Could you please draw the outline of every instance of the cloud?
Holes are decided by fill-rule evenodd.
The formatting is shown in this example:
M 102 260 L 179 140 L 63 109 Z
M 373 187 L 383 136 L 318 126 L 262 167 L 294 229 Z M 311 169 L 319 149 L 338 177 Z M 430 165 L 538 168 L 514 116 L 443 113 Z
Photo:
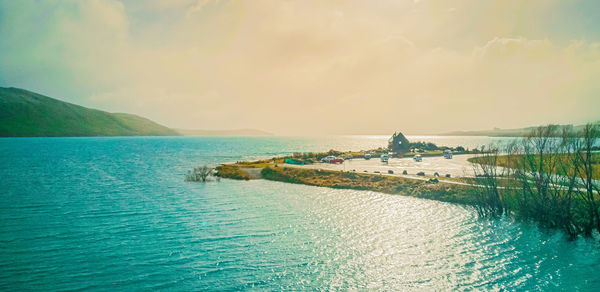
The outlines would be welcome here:
M 521 58 L 523 61 L 532 60 L 548 61 L 548 58 L 552 58 L 561 53 L 557 48 L 553 48 L 553 44 L 548 39 L 536 40 L 530 40 L 522 37 L 518 38 L 505 38 L 497 37 L 487 42 L 483 47 L 476 48 L 476 53 L 483 58 Z
M 112 86 L 115 77 L 122 76 L 118 67 L 120 61 L 126 57 L 121 54 L 128 43 L 128 19 L 125 14 L 123 4 L 117 1 L 90 1 L 43 2 L 33 1 L 10 1 L 2 2 L 1 11 L 10 12 L 3 15 L 0 31 L 4 41 L 0 44 L 0 50 L 4 52 L 0 58 L 0 64 L 3 69 L 2 78 L 18 83 L 28 83 L 33 79 L 33 87 L 52 87 L 53 82 L 58 86 L 76 88 L 78 83 L 88 83 L 90 87 L 107 89 Z M 100 69 L 101 74 L 95 74 Z
M 462 129 L 521 126 L 549 122 L 581 122 L 598 119 L 600 67 L 600 43 L 592 41 L 564 39 L 522 28 L 523 24 L 541 23 L 539 11 L 548 11 L 554 2 L 533 1 L 524 6 L 518 1 L 495 2 L 463 0 L 452 4 L 436 1 L 412 1 L 374 2 L 345 0 L 329 1 L 257 1 L 195 0 L 132 2 L 84 0 L 51 2 L 19 1 L 0 1 L 0 32 L 4 40 L 0 45 L 0 84 L 28 88 L 83 104 L 113 111 L 137 113 L 174 127 L 195 128 L 230 128 L 251 127 L 287 134 L 342 133 L 384 133 L 400 130 L 417 133 Z
M 186 17 L 191 17 L 195 14 L 200 12 L 206 8 L 207 6 L 214 5 L 218 5 L 220 1 L 221 0 L 197 0 L 195 4 L 189 8 L 187 9 L 186 14 L 185 12 Z

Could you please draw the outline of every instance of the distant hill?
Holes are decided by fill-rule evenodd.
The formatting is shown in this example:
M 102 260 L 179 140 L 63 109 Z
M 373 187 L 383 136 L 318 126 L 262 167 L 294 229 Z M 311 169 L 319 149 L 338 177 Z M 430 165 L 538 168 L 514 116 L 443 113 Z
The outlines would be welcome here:
M 253 129 L 247 129 L 225 130 L 198 130 L 178 129 L 174 129 L 178 132 L 186 136 L 272 136 L 273 134 L 264 131 Z
M 119 113 L 112 113 L 88 108 L 65 102 L 19 88 L 0 88 L 0 137 L 7 137 L 67 136 L 174 136 L 180 134 L 175 131 L 145 118 L 131 114 Z
M 524 127 L 526 128 L 505 129 L 495 128 L 491 130 L 465 131 L 455 131 L 446 133 L 438 134 L 444 136 L 478 136 L 501 137 L 521 137 L 524 135 L 537 128 L 538 127 Z M 557 125 L 560 127 L 572 128 L 577 131 L 583 129 L 584 125 L 572 126 L 574 125 Z

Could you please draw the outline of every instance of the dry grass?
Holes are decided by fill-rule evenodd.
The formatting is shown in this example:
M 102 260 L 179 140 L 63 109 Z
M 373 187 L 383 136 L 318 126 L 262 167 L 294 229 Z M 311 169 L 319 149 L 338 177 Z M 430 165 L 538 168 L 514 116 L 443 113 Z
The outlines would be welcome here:
M 429 183 L 424 181 L 398 177 L 348 172 L 296 168 L 278 167 L 268 167 L 262 170 L 262 177 L 269 180 L 334 188 L 345 189 L 367 190 L 393 194 L 397 194 L 457 203 L 468 204 L 473 204 L 475 197 L 473 193 L 473 188 L 469 188 L 464 186 Z
M 246 172 L 241 169 L 241 167 L 234 165 L 229 164 L 225 164 L 217 167 L 216 168 L 216 172 L 217 170 L 216 176 L 222 177 L 223 178 L 227 178 L 239 180 L 248 180 L 250 179 L 250 175 Z
M 245 168 L 263 168 L 265 167 L 273 164 L 273 160 L 274 161 L 278 160 L 275 158 L 273 159 L 269 159 L 256 161 L 248 162 L 242 161 L 244 162 L 237 162 L 236 161 L 235 166 L 237 166 Z M 280 160 L 283 162 L 283 159 Z
M 523 155 L 516 155 L 510 160 L 508 155 L 498 156 L 497 162 L 496 162 L 498 166 L 520 169 L 524 163 L 522 162 L 524 158 Z M 592 157 L 593 157 L 594 172 L 592 174 L 593 179 L 600 180 L 600 154 L 595 153 Z M 473 157 L 468 159 L 469 162 L 481 164 L 490 164 L 492 160 L 488 158 L 484 157 Z M 545 169 L 546 172 L 555 174 L 566 175 L 563 172 L 556 169 Z M 562 154 L 554 157 L 556 157 L 559 159 L 566 159 L 566 154 Z M 545 165 L 559 165 L 551 161 L 545 163 Z M 539 164 L 539 156 L 534 157 L 537 166 Z M 531 171 L 531 169 L 527 168 L 526 171 Z M 573 169 L 570 169 L 569 172 L 573 172 Z

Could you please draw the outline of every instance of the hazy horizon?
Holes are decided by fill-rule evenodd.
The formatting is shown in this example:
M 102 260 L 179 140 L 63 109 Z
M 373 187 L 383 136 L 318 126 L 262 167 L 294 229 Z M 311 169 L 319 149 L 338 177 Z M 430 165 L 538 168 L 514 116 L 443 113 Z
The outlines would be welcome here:
M 252 128 L 279 135 L 384 134 L 400 130 L 408 134 L 434 134 L 452 131 L 517 128 L 547 124 L 579 124 L 600 120 L 600 7 L 596 1 L 491 1 L 463 0 L 454 2 L 423 0 L 395 1 L 228 1 L 224 0 L 78 1 L 26 1 L 0 1 L 0 86 L 19 87 L 73 103 L 102 110 L 140 115 L 172 128 L 214 130 Z

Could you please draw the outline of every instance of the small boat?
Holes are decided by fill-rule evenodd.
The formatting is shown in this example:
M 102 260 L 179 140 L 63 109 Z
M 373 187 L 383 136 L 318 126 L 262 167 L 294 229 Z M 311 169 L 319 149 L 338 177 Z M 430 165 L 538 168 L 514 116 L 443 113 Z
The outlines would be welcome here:
M 383 162 L 387 163 L 389 160 L 389 155 L 387 154 L 383 154 L 380 156 L 381 162 Z

